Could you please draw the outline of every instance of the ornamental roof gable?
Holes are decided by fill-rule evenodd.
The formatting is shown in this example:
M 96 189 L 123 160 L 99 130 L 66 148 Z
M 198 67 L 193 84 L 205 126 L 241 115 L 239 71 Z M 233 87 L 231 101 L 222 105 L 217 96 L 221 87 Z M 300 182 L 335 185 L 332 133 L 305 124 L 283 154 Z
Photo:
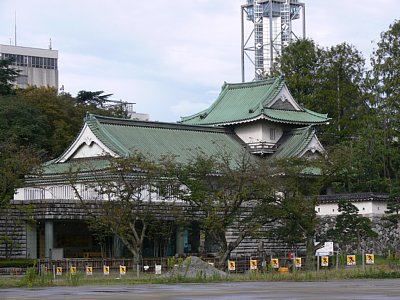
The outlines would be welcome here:
M 92 129 L 86 122 L 77 137 L 73 142 L 59 158 L 55 160 L 55 163 L 63 163 L 72 159 L 107 156 L 108 155 L 117 158 L 118 154 L 105 145 L 96 135 L 92 130 Z

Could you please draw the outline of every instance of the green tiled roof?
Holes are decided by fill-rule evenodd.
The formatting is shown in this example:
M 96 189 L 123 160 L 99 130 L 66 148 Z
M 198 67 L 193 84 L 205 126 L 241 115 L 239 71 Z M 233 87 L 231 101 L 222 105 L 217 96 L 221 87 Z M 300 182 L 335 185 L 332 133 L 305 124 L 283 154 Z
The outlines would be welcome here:
M 273 155 L 272 157 L 278 159 L 294 157 L 299 156 L 301 153 L 308 145 L 315 134 L 315 129 L 311 126 L 301 128 L 293 129 L 289 134 L 285 135 L 282 141 L 279 141 L 280 144 L 277 151 Z
M 93 115 L 86 116 L 86 122 L 91 130 L 104 145 L 117 154 L 122 157 L 128 156 L 136 151 L 149 155 L 154 159 L 158 159 L 166 155 L 175 155 L 178 162 L 187 162 L 201 151 L 206 155 L 216 155 L 222 151 L 226 151 L 230 154 L 238 154 L 242 153 L 245 146 L 241 140 L 229 129 L 220 127 L 201 126 L 181 125 L 183 124 L 127 120 Z
M 304 109 L 300 111 L 277 109 L 272 109 L 268 107 L 285 85 L 284 77 L 278 77 L 259 81 L 245 83 L 233 84 L 225 83 L 219 96 L 215 102 L 207 109 L 194 115 L 186 117 L 182 117 L 180 122 L 184 124 L 201 125 L 223 125 L 251 120 L 258 117 L 263 117 L 272 121 L 283 123 L 300 124 L 311 124 L 326 123 L 328 119 L 326 114 L 319 114 L 309 110 Z
M 233 132 L 226 128 L 221 127 L 199 126 L 184 125 L 175 123 L 165 123 L 159 122 L 137 121 L 126 119 L 121 119 L 92 115 L 88 115 L 85 120 L 90 129 L 103 144 L 115 153 L 121 157 L 126 157 L 132 154 L 136 151 L 148 156 L 156 160 L 160 159 L 166 155 L 171 155 L 175 156 L 177 161 L 183 163 L 189 162 L 193 158 L 200 153 L 209 156 L 217 155 L 223 152 L 235 156 L 243 155 L 245 149 L 245 145 Z M 109 161 L 100 157 L 93 159 L 73 159 L 69 161 L 61 163 L 56 159 L 48 162 L 42 165 L 42 174 L 48 176 L 55 174 L 64 174 L 76 170 L 79 166 L 80 172 L 89 172 L 94 169 L 102 169 L 106 167 Z
M 109 160 L 100 158 L 96 158 L 87 160 L 79 159 L 66 162 L 62 163 L 54 163 L 57 161 L 55 160 L 50 161 L 42 165 L 42 175 L 60 174 L 64 174 L 70 172 L 75 172 L 78 170 L 81 172 L 90 172 L 94 169 L 101 169 L 106 168 L 109 164 Z

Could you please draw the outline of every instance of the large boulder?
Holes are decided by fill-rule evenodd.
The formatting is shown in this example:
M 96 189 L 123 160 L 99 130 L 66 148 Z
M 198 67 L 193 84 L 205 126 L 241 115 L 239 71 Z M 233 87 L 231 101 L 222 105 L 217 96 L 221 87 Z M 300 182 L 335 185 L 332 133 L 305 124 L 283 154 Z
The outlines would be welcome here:
M 170 278 L 174 277 L 181 278 L 203 278 L 222 277 L 226 277 L 227 275 L 226 273 L 218 269 L 206 262 L 195 256 L 190 256 L 183 261 L 180 265 L 176 266 L 171 270 L 164 274 L 164 276 Z

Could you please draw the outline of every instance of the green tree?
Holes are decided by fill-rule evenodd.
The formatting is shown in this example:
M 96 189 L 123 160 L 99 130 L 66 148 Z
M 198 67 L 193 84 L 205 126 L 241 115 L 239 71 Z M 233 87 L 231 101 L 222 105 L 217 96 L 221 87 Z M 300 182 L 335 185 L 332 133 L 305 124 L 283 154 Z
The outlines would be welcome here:
M 50 125 L 47 121 L 46 116 L 33 106 L 20 98 L 14 96 L 0 97 L 0 141 L 4 142 L 6 141 L 15 143 L 18 147 L 27 147 L 27 146 L 46 151 L 49 151 L 50 143 L 48 132 L 50 132 Z
M 173 200 L 169 197 L 176 185 L 176 176 L 172 176 L 169 168 L 175 165 L 170 163 L 171 157 L 163 157 L 158 163 L 142 154 L 136 153 L 129 157 L 110 159 L 103 161 L 103 168 L 96 162 L 81 166 L 85 169 L 71 170 L 69 181 L 76 195 L 83 205 L 87 207 L 89 227 L 100 239 L 110 234 L 116 235 L 123 243 L 133 256 L 135 263 L 140 263 L 143 255 L 143 243 L 150 230 L 162 232 L 161 228 L 154 229 L 155 226 L 167 226 L 167 217 L 172 218 L 176 215 L 182 215 Z M 87 192 L 95 193 L 100 201 L 96 209 L 92 211 L 90 202 L 85 201 L 85 196 Z M 83 186 L 79 176 L 86 170 L 90 170 L 92 178 L 90 182 L 85 182 Z M 159 219 L 164 220 L 161 224 Z
M 79 108 L 75 107 L 75 102 L 73 98 L 66 95 L 58 95 L 56 88 L 42 87 L 29 87 L 26 89 L 19 89 L 15 97 L 22 101 L 27 105 L 34 108 L 38 111 L 39 115 L 44 116 L 47 122 L 46 131 L 48 142 L 48 148 L 46 148 L 47 158 L 49 159 L 61 154 L 73 140 L 80 128 L 86 112 L 85 108 Z
M 382 176 L 383 173 L 382 154 L 383 149 L 380 143 L 380 131 L 367 128 L 362 128 L 357 139 L 345 140 L 338 144 L 330 146 L 326 148 L 326 153 L 324 157 L 323 172 L 326 183 L 325 186 L 331 188 L 338 193 L 373 192 L 384 192 L 388 191 L 388 183 Z
M 360 52 L 353 46 L 343 43 L 336 46 L 325 49 L 321 52 L 319 59 L 319 66 L 316 75 L 317 81 L 310 109 L 317 110 L 323 109 L 332 119 L 330 126 L 323 127 L 319 135 L 322 141 L 326 145 L 331 145 L 356 136 L 365 123 L 365 117 L 368 113 L 364 91 L 365 65 L 365 61 Z
M 334 228 L 328 230 L 327 235 L 331 238 L 336 242 L 340 244 L 342 249 L 346 247 L 350 247 L 355 244 L 357 247 L 357 252 L 360 253 L 361 247 L 361 243 L 369 238 L 375 238 L 379 235 L 372 229 L 372 222 L 369 218 L 362 216 L 358 214 L 359 211 L 357 207 L 348 201 L 339 201 L 338 206 L 338 210 L 340 213 L 336 218 L 336 223 Z
M 208 237 L 217 248 L 220 266 L 227 267 L 227 261 L 230 257 L 231 252 L 247 237 L 258 235 L 263 226 L 273 221 L 271 213 L 275 211 L 274 199 L 274 192 L 270 183 L 268 169 L 261 169 L 254 158 L 245 153 L 240 157 L 235 157 L 223 152 L 219 155 L 211 157 L 201 153 L 196 156 L 191 162 L 182 166 L 178 174 L 179 181 L 186 188 L 181 191 L 179 198 L 186 202 L 201 214 L 200 223 L 201 227 L 206 233 L 206 240 Z M 231 229 L 235 231 L 234 238 L 227 240 L 227 232 Z
M 387 233 L 390 237 L 392 245 L 399 245 L 400 243 L 399 224 L 400 226 L 400 194 L 398 189 L 393 189 L 390 194 L 388 203 L 387 204 L 387 209 L 384 216 L 382 218 L 382 224 L 387 231 Z M 394 249 L 395 251 L 398 249 Z
M 317 80 L 316 76 L 319 65 L 319 57 L 321 54 L 322 49 L 315 44 L 313 40 L 307 39 L 299 39 L 282 50 L 282 55 L 277 59 L 280 66 L 280 70 L 275 72 L 274 77 L 281 74 L 285 75 L 285 79 L 292 96 L 300 103 L 308 108 L 314 94 Z
M 0 59 L 0 96 L 9 95 L 13 93 L 13 84 L 18 76 L 19 72 L 19 71 L 12 67 L 12 60 L 8 59 Z
M 9 141 L 0 141 L 0 208 L 3 208 L 7 206 L 14 195 L 15 189 L 22 186 L 24 179 L 24 175 L 32 171 L 32 169 L 39 165 L 39 155 L 36 150 L 28 146 L 21 147 Z
M 10 102 L 15 100 L 21 102 L 30 107 L 34 108 L 38 113 L 37 117 L 31 118 L 32 123 L 39 122 L 39 118 L 44 118 L 48 124 L 45 126 L 41 125 L 42 130 L 46 130 L 47 139 L 46 144 L 49 146 L 45 149 L 47 153 L 47 159 L 60 155 L 69 145 L 73 140 L 80 129 L 85 116 L 87 112 L 100 115 L 113 116 L 119 116 L 121 112 L 117 109 L 100 108 L 90 104 L 77 104 L 76 99 L 67 93 L 58 95 L 56 88 L 44 87 L 27 87 L 29 88 L 17 90 L 16 95 L 9 99 Z
M 320 48 L 311 40 L 299 40 L 285 48 L 279 60 L 281 67 L 280 72 L 284 75 L 293 97 L 306 108 L 316 111 L 322 111 L 332 118 L 331 124 L 319 129 L 319 136 L 324 145 L 334 144 L 357 135 L 359 130 L 365 123 L 365 118 L 368 114 L 368 107 L 365 94 L 365 62 L 360 52 L 351 45 L 344 43 L 328 48 Z
M 378 48 L 374 52 L 371 59 L 372 71 L 371 87 L 373 95 L 370 101 L 377 113 L 377 128 L 381 133 L 380 139 L 383 151 L 382 155 L 383 172 L 382 177 L 389 181 L 394 181 L 390 183 L 391 188 L 398 186 L 400 177 L 399 170 L 400 162 L 399 143 L 400 117 L 399 119 L 400 100 L 400 21 L 396 21 L 390 25 L 389 29 L 381 34 L 381 40 L 377 43 Z

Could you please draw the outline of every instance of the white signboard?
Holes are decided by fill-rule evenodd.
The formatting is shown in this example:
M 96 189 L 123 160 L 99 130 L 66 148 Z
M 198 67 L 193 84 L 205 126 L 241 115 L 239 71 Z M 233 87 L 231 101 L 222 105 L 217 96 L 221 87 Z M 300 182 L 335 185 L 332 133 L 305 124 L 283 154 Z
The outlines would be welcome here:
M 326 256 L 333 255 L 333 242 L 325 242 L 323 247 L 317 250 L 315 255 L 318 256 Z
M 161 275 L 162 269 L 162 265 L 155 265 L 155 274 L 157 275 Z

